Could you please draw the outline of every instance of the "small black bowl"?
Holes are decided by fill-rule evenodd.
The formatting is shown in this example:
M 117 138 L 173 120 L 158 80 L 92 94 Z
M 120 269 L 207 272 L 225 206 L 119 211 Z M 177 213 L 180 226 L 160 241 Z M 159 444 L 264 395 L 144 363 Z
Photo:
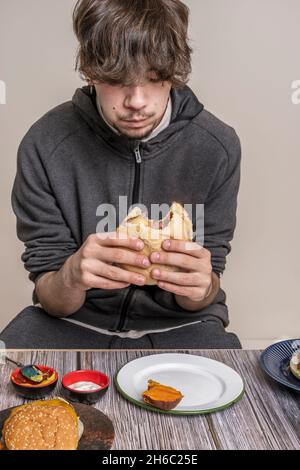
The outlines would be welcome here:
M 109 377 L 103 373 L 99 371 L 93 370 L 78 370 L 67 373 L 63 376 L 62 381 L 63 392 L 66 398 L 71 401 L 75 402 L 79 402 L 87 404 L 94 404 L 107 392 L 109 384 Z M 81 381 L 85 381 L 92 382 L 100 387 L 94 391 L 86 390 L 77 390 L 72 388 L 72 384 Z
M 58 378 L 58 373 L 53 369 L 49 367 L 42 365 L 36 365 L 42 372 L 49 370 L 55 373 L 55 376 L 51 382 L 46 385 L 38 384 L 22 384 L 18 383 L 17 378 L 21 369 L 19 368 L 14 369 L 11 374 L 11 382 L 17 394 L 27 399 L 34 399 L 32 400 L 43 398 L 51 393 L 55 388 L 57 384 Z

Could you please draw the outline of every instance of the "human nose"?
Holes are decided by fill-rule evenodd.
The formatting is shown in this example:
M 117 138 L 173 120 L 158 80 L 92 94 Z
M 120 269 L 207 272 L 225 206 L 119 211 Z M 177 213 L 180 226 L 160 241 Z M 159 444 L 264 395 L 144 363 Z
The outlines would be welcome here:
M 145 107 L 146 103 L 146 99 L 145 92 L 142 86 L 133 86 L 128 89 L 124 103 L 124 105 L 128 108 L 132 108 L 136 110 L 140 110 Z

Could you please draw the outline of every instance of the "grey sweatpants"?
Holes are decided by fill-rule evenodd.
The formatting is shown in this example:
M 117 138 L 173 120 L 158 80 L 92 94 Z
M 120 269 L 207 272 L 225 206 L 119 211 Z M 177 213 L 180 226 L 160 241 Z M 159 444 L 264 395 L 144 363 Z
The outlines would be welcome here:
M 147 334 L 139 339 L 123 338 L 98 333 L 80 326 L 51 317 L 40 307 L 31 306 L 26 308 L 10 322 L 8 326 L 0 333 L 0 338 L 8 349 L 140 349 L 241 349 L 241 343 L 235 334 L 226 332 L 221 320 L 214 318 L 191 325 L 178 328 L 165 332 Z

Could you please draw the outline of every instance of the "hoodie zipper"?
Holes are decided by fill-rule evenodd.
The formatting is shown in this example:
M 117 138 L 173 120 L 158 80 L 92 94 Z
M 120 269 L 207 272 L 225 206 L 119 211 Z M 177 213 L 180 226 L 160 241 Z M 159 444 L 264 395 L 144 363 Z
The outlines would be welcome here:
M 135 174 L 133 192 L 132 201 L 132 205 L 138 202 L 139 191 L 140 185 L 140 165 L 142 161 L 140 147 L 140 142 L 138 142 L 134 148 L 135 162 Z M 128 306 L 132 298 L 137 286 L 133 285 L 134 286 L 130 286 L 125 298 L 121 312 L 119 322 L 116 330 L 108 330 L 114 332 L 126 332 L 130 330 L 123 330 L 125 322 L 127 311 Z

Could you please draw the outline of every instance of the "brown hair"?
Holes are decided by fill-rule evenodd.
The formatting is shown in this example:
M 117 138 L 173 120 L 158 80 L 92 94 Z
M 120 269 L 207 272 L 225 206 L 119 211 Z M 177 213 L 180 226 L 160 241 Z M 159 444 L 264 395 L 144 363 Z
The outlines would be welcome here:
M 73 13 L 73 23 L 74 31 L 79 41 L 79 47 L 76 62 L 76 70 L 80 71 L 82 78 L 103 83 L 131 85 L 144 76 L 147 70 L 156 72 L 157 81 L 169 80 L 173 87 L 182 87 L 187 83 L 191 68 L 191 56 L 192 50 L 188 43 L 187 33 L 189 16 L 189 8 L 179 0 L 78 0 Z

